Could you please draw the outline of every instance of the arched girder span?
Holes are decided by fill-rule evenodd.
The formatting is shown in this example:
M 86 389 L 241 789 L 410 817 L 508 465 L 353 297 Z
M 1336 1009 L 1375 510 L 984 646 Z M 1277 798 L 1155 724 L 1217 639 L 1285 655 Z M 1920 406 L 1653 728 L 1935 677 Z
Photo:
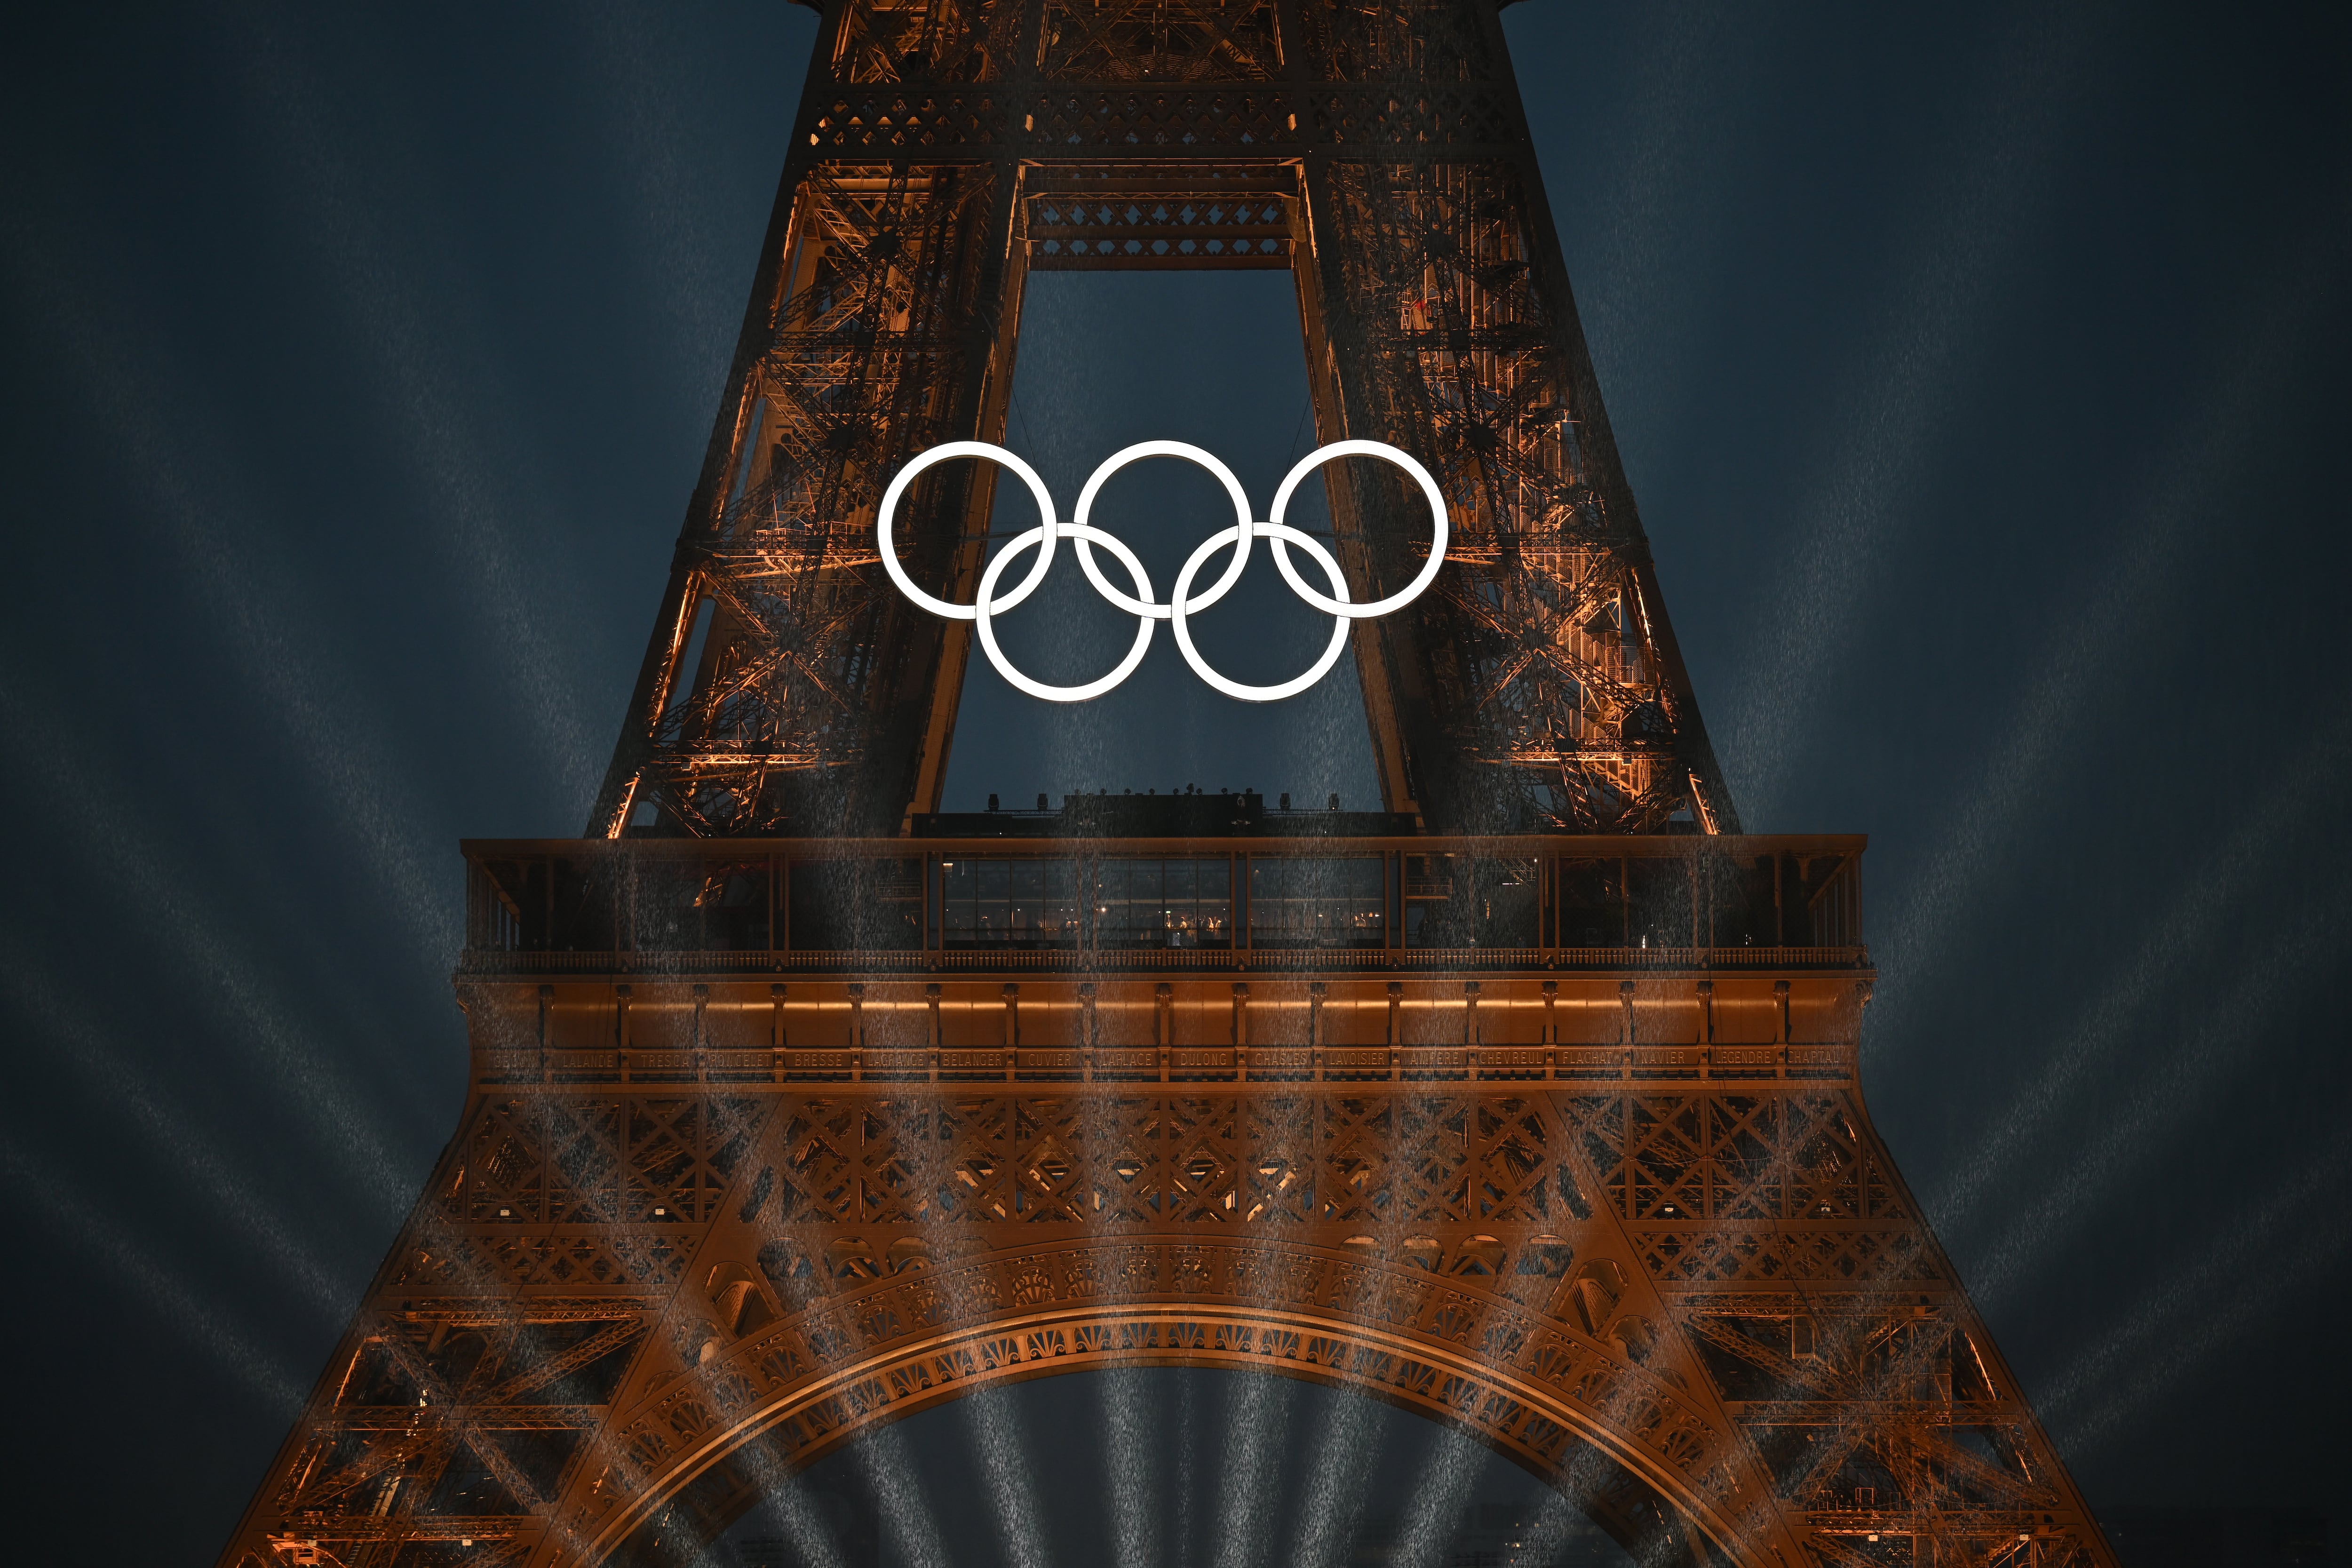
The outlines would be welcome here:
M 989 1388 L 1045 1377 L 1134 1366 L 1195 1368 L 1283 1376 L 1368 1395 L 1469 1436 L 1546 1481 L 1644 1561 L 1769 1564 L 1770 1521 L 1749 1509 L 1736 1447 L 1714 1440 L 1698 1414 L 1671 1387 L 1556 1318 L 1532 1320 L 1542 1342 L 1532 1355 L 1497 1363 L 1477 1349 L 1343 1313 L 1187 1297 L 1118 1300 L 1054 1300 L 908 1337 L 701 1425 L 711 1403 L 795 1335 L 780 1324 L 699 1363 L 691 1385 L 655 1396 L 666 1411 L 685 1411 L 694 1437 L 669 1447 L 635 1490 L 555 1547 L 549 1563 L 610 1563 L 648 1568 L 688 1559 L 776 1483 L 885 1426 Z M 1246 1250 L 1276 1266 L 1348 1264 L 1318 1248 L 1260 1242 Z M 1053 1255 L 1027 1252 L 1013 1259 L 1030 1279 L 1053 1269 Z M 1121 1238 L 1129 1247 L 1159 1243 L 1198 1250 L 1191 1237 Z M 640 1442 L 664 1423 L 639 1418 Z

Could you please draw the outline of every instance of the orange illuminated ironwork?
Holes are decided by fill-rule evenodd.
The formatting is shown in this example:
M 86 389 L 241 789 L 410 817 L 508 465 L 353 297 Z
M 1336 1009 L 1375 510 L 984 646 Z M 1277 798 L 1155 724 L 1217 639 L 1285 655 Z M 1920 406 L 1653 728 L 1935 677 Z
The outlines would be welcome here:
M 586 838 L 467 845 L 468 936 L 457 983 L 473 1047 L 460 1128 L 225 1554 L 225 1564 L 684 1563 L 785 1474 L 888 1421 L 992 1383 L 1132 1363 L 1246 1369 L 1358 1389 L 1458 1427 L 1549 1479 L 1647 1562 L 2109 1568 L 2114 1560 L 1869 1121 L 1856 1072 L 1869 968 L 1855 838 L 1744 837 L 1712 759 L 1601 406 L 1492 4 L 853 2 L 827 7 L 751 308 L 623 739 Z M 873 543 L 882 489 L 914 455 L 950 440 L 1001 440 L 1027 271 L 1034 268 L 1286 268 L 1297 281 L 1319 438 L 1391 441 L 1430 467 L 1451 504 L 1447 566 L 1422 600 L 1351 630 L 1383 797 L 1379 813 L 1269 811 L 1255 795 L 1070 798 L 1055 812 L 936 814 L 969 635 L 891 590 Z M 969 604 L 985 551 L 990 471 L 952 463 L 910 489 L 900 554 L 925 592 Z M 1352 458 L 1327 469 L 1339 552 L 1360 595 L 1385 595 L 1418 572 L 1412 495 Z

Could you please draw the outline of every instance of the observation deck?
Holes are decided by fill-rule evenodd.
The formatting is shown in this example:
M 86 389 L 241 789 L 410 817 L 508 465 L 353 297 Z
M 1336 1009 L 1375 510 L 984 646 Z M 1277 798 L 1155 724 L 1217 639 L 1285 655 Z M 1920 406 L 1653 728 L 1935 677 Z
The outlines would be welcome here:
M 912 838 L 468 841 L 468 941 L 458 972 L 480 1083 L 790 1085 L 1252 1083 L 1851 1078 L 1872 970 L 1860 931 L 1860 836 L 1427 837 L 1377 814 L 1265 812 L 1254 795 L 1071 798 L 1061 810 L 923 818 Z M 1139 816 L 1207 832 L 1106 835 Z

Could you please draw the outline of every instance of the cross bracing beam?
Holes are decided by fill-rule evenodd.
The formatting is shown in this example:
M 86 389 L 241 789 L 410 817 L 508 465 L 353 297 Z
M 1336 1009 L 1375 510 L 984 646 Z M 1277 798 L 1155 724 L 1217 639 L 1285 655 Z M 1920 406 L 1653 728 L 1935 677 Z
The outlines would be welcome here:
M 1287 268 L 1297 279 L 1318 436 L 1382 439 L 1414 453 L 1440 477 L 1454 537 L 1437 588 L 1406 615 L 1356 625 L 1353 638 L 1385 805 L 1451 830 L 1735 831 L 1738 824 L 1706 741 L 1587 359 L 1500 35 L 1481 5 L 1058 5 L 839 8 L 817 54 L 751 310 L 629 722 L 597 808 L 595 831 L 727 835 L 887 830 L 937 806 L 968 647 L 968 626 L 937 623 L 896 597 L 879 570 L 872 529 L 881 487 L 916 453 L 949 439 L 1002 439 L 1027 269 Z M 924 591 L 969 600 L 983 553 L 994 475 L 949 464 L 918 483 L 898 546 Z M 1360 595 L 1390 593 L 1425 560 L 1404 495 L 1385 473 L 1343 461 L 1325 472 L 1342 558 Z M 699 643 L 688 635 L 708 601 L 712 617 Z
M 2105 1568 L 2106 1549 L 1871 1125 L 1858 1083 L 1860 1021 L 1873 979 L 1848 900 L 1858 839 L 1591 836 L 1587 837 L 566 841 L 477 843 L 462 993 L 473 1044 L 468 1107 L 454 1141 L 231 1556 L 248 1568 L 315 1543 L 341 1562 L 403 1542 L 436 1542 L 535 1563 L 682 1563 L 781 1479 L 884 1422 L 1004 1381 L 1106 1366 L 1176 1365 L 1265 1372 L 1360 1390 L 1456 1426 L 1549 1479 L 1629 1548 L 1665 1562 L 1818 1565 L 1902 1562 Z M 845 924 L 829 912 L 844 887 L 882 919 Z M 1192 902 L 1170 914 L 1176 862 Z
M 614 762 L 586 841 L 470 845 L 463 997 L 473 1050 L 461 1127 L 223 1561 L 232 1563 L 681 1563 L 780 1479 L 887 1421 L 997 1382 L 1136 1363 L 1253 1370 L 1356 1388 L 1460 1428 L 1549 1480 L 1646 1562 L 2112 1568 L 2113 1558 L 1869 1122 L 1857 1076 L 1871 967 L 1861 932 L 1857 839 L 1742 837 L 1687 680 L 1592 372 L 1492 4 L 1334 5 L 1306 0 L 835 0 L 824 22 L 751 303 Z M 914 611 L 880 577 L 875 508 L 892 475 L 943 440 L 1001 438 L 1030 268 L 1287 268 L 1319 437 L 1386 440 L 1428 465 L 1449 508 L 1450 559 L 1430 595 L 1351 633 L 1386 811 L 1313 820 L 1246 796 L 1141 803 L 1094 796 L 982 821 L 936 816 L 967 650 L 964 628 Z M 993 474 L 949 464 L 912 487 L 894 545 L 926 592 L 969 601 L 985 555 Z M 1339 553 L 1360 594 L 1393 592 L 1428 559 L 1392 475 L 1348 462 L 1325 470 Z

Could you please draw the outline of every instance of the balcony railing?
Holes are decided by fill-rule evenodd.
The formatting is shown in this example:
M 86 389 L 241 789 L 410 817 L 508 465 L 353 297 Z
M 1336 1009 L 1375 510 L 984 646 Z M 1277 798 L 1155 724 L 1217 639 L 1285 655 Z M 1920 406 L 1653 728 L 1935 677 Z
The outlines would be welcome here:
M 595 952 L 468 949 L 461 958 L 462 973 L 474 975 L 688 975 L 1100 973 L 1339 973 L 1384 971 L 1444 973 L 1516 970 L 1844 969 L 1868 966 L 1864 946 L 1746 946 L 1670 949 L 1663 947 L 1155 950 L 1008 949 L 886 950 L 616 950 Z
M 468 940 L 462 970 L 474 974 L 1315 972 L 1528 970 L 1840 969 L 1866 966 L 1860 916 L 1860 837 L 1556 837 L 1272 840 L 615 840 L 468 842 Z
M 963 1084 L 1067 1082 L 1143 1083 L 1360 1083 L 1650 1081 L 1715 1079 L 1843 1079 L 1853 1076 L 1856 1053 L 1851 1043 L 1688 1046 L 1332 1047 L 843 1047 L 752 1049 L 494 1049 L 477 1052 L 478 1077 L 487 1084 Z

